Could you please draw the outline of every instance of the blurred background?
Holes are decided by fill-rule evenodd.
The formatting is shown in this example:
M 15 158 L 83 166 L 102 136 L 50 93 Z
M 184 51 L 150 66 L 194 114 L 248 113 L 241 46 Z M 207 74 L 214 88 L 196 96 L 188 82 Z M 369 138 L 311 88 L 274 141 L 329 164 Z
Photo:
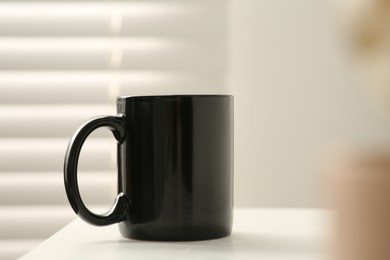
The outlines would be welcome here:
M 84 120 L 96 115 L 116 114 L 115 100 L 118 95 L 184 94 L 233 94 L 235 98 L 235 207 L 322 207 L 321 176 L 318 166 L 322 156 L 336 147 L 372 143 L 390 143 L 390 121 L 386 109 L 386 88 L 372 86 L 386 85 L 387 70 L 382 59 L 369 59 L 384 56 L 375 52 L 371 56 L 370 44 L 356 44 L 354 18 L 371 3 L 387 1 L 253 0 L 162 0 L 102 1 L 94 0 L 72 1 L 18 0 L 8 1 L 0 0 L 0 259 L 13 259 L 31 249 L 76 217 L 66 199 L 62 174 L 63 160 L 68 141 L 73 133 Z M 80 161 L 80 189 L 87 205 L 109 208 L 115 196 L 116 178 L 116 163 L 115 142 L 108 130 L 97 130 L 86 143 Z M 386 23 L 385 19 L 376 21 L 381 25 Z M 382 72 L 366 74 L 361 71 Z M 376 69 L 377 62 L 382 70 Z

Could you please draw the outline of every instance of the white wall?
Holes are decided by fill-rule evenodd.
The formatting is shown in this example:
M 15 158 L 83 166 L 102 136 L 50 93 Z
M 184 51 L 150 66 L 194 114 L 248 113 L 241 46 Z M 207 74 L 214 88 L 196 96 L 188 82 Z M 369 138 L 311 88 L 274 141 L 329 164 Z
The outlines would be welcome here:
M 331 146 L 343 143 L 356 143 L 388 140 L 390 135 L 389 123 L 373 104 L 348 69 L 348 64 L 337 33 L 338 26 L 330 1 L 296 0 L 231 0 L 230 5 L 229 34 L 229 89 L 235 96 L 235 157 L 235 201 L 237 206 L 260 206 L 301 207 L 321 205 L 321 185 L 317 163 L 320 154 Z

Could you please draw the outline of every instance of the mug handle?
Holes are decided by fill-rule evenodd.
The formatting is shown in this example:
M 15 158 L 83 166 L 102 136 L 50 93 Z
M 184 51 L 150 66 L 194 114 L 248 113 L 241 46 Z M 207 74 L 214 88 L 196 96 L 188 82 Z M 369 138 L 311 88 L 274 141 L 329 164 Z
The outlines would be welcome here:
M 122 191 L 118 194 L 112 207 L 108 212 L 100 215 L 92 212 L 84 205 L 80 195 L 78 186 L 77 175 L 78 161 L 81 149 L 87 137 L 96 129 L 102 127 L 106 127 L 111 130 L 119 145 L 122 143 L 126 132 L 123 117 L 111 116 L 102 116 L 91 119 L 78 128 L 69 143 L 65 158 L 64 167 L 64 180 L 67 197 L 75 213 L 85 221 L 91 224 L 101 226 L 117 223 L 128 219 L 130 207 L 130 204 L 128 199 Z

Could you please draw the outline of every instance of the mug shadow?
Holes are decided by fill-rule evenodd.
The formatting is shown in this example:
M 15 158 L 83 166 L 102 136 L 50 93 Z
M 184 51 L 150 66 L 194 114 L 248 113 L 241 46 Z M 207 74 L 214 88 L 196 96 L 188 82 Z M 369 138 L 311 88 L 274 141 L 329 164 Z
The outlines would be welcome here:
M 290 238 L 278 236 L 273 236 L 261 235 L 250 233 L 246 233 L 236 232 L 227 237 L 219 239 L 199 241 L 169 242 L 129 240 L 119 238 L 116 240 L 106 240 L 91 242 L 91 246 L 95 245 L 100 248 L 109 247 L 114 247 L 124 251 L 129 250 L 145 249 L 150 250 L 183 250 L 186 252 L 198 253 L 202 252 L 225 253 L 233 252 L 238 254 L 242 253 L 265 254 L 273 252 L 277 252 L 281 254 L 317 254 L 323 252 L 324 245 L 321 241 L 298 238 Z

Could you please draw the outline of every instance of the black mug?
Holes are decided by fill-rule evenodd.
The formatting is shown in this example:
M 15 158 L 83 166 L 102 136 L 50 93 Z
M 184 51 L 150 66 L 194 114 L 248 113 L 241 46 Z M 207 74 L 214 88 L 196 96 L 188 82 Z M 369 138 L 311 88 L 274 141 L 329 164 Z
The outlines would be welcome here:
M 231 233 L 233 206 L 233 97 L 226 95 L 175 95 L 173 96 L 149 96 L 117 97 L 117 116 L 103 116 L 92 119 L 83 124 L 76 132 L 69 143 L 64 164 L 64 176 L 66 192 L 70 203 L 76 214 L 88 223 L 101 226 L 118 222 L 121 235 L 127 238 L 146 240 L 175 241 L 214 239 L 227 236 Z M 83 144 L 89 134 L 99 127 L 109 127 L 118 143 L 117 153 L 118 167 L 118 194 L 111 210 L 105 214 L 100 215 L 92 212 L 84 205 L 79 192 L 77 178 L 78 158 Z

